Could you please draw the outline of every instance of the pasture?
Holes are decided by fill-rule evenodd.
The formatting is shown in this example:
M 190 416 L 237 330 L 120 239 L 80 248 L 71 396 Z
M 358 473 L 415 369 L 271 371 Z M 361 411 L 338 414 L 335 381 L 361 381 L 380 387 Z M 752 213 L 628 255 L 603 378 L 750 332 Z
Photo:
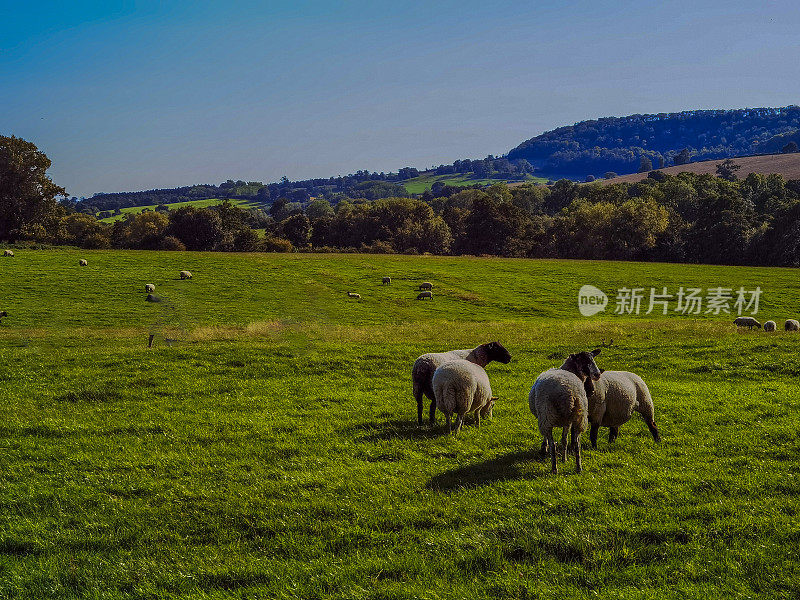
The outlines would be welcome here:
M 176 210 L 183 207 L 190 206 L 197 208 L 205 208 L 223 203 L 226 199 L 212 198 L 170 203 L 166 204 L 170 210 Z M 99 220 L 104 223 L 112 223 L 116 221 L 124 219 L 128 214 L 138 214 L 146 210 L 154 210 L 159 205 L 155 205 L 133 206 L 120 209 L 120 214 L 104 218 Z M 264 205 L 256 201 L 237 199 L 234 198 L 229 200 L 232 205 L 237 206 L 244 209 L 249 208 L 263 208 Z
M 416 194 L 420 194 L 431 188 L 433 184 L 439 181 L 447 185 L 459 187 L 468 187 L 476 184 L 489 185 L 497 183 L 505 183 L 509 180 L 502 178 L 479 178 L 470 173 L 460 173 L 444 175 L 435 175 L 433 171 L 423 173 L 417 177 L 406 180 L 401 182 L 409 193 Z M 546 183 L 549 180 L 545 177 L 535 176 L 529 176 L 524 182 Z
M 800 314 L 800 282 L 792 269 L 514 259 L 344 255 L 293 255 L 19 249 L 15 258 L 0 258 L 1 308 L 10 314 L 0 322 L 0 399 L 5 409 L 0 434 L 0 597 L 7 598 L 691 598 L 796 598 L 800 592 L 800 409 L 798 403 L 800 334 L 782 332 L 783 320 Z M 576 476 L 572 459 L 554 477 L 538 451 L 540 439 L 526 396 L 537 374 L 577 350 L 597 347 L 614 339 L 596 360 L 601 368 L 637 371 L 651 387 L 663 443 L 657 446 L 636 415 L 611 445 L 604 429 L 596 451 L 583 434 L 584 473 Z M 499 339 L 514 356 L 510 364 L 486 367 L 498 400 L 492 421 L 451 438 L 439 428 L 418 427 L 410 380 L 411 364 L 422 352 L 472 346 Z M 615 290 L 633 287 L 728 287 L 764 290 L 758 318 L 778 320 L 779 332 L 735 331 L 732 315 L 613 315 Z M 609 308 L 594 317 L 580 317 L 577 307 L 578 288 L 590 283 L 610 294 Z M 416 284 L 432 281 L 434 301 L 416 302 Z M 144 283 L 154 283 L 161 303 L 145 303 Z M 182 268 L 194 273 L 190 281 L 176 278 Z

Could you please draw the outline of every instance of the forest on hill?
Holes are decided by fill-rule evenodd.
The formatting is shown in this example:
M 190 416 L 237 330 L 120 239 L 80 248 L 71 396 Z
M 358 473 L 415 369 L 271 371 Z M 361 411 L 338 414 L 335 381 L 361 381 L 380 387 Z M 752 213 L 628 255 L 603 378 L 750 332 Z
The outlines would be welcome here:
M 583 179 L 587 176 L 601 177 L 610 172 L 625 174 L 695 161 L 780 152 L 792 141 L 799 142 L 800 106 L 789 106 L 781 108 L 754 108 L 727 110 L 698 110 L 673 113 L 643 114 L 583 121 L 570 126 L 560 127 L 525 141 L 507 154 L 510 160 L 526 159 L 536 170 Z

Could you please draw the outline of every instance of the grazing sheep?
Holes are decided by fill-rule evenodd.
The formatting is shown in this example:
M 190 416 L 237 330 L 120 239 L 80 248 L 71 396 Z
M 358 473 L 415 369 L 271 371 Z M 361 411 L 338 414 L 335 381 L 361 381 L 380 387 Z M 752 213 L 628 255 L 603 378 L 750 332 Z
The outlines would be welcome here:
M 4 256 L 13 257 L 14 257 L 14 253 L 12 250 L 6 249 L 3 254 Z
M 493 397 L 488 377 L 483 367 L 464 359 L 458 359 L 447 363 L 436 369 L 433 376 L 432 383 L 438 409 L 445 413 L 448 431 L 452 433 L 451 415 L 456 412 L 455 429 L 456 436 L 460 432 L 465 414 L 475 411 L 477 427 L 480 427 L 480 418 L 490 416 L 496 398 Z
M 800 331 L 800 321 L 793 319 L 787 319 L 785 323 L 785 331 Z
M 7 311 L 0 311 L 0 322 L 1 322 L 3 317 L 7 317 L 8 315 Z
M 738 327 L 747 327 L 751 329 L 755 327 L 761 328 L 761 324 L 755 318 L 751 317 L 737 317 L 733 323 Z
M 428 299 L 432 300 L 433 295 L 431 291 L 426 291 L 424 292 L 420 292 L 417 297 L 416 299 L 419 300 Z
M 776 322 L 771 320 L 764 322 L 763 328 L 765 332 L 772 332 L 776 331 Z
M 420 284 L 418 289 L 421 290 L 432 290 L 432 284 L 429 282 L 424 282 Z
M 566 462 L 567 446 L 567 436 L 571 433 L 570 445 L 575 453 L 576 471 L 581 473 L 580 435 L 588 427 L 588 401 L 585 386 L 586 379 L 596 381 L 600 376 L 600 372 L 594 361 L 594 357 L 600 354 L 600 348 L 589 352 L 572 353 L 559 368 L 547 370 L 539 375 L 529 393 L 529 407 L 537 419 L 540 433 L 543 435 L 542 452 L 550 451 L 551 457 L 552 473 L 557 474 L 556 448 L 553 436 L 553 428 L 562 427 L 562 461 Z
M 85 259 L 80 259 L 79 262 L 79 266 L 88 266 L 88 261 Z
M 661 439 L 659 431 L 654 420 L 654 407 L 652 397 L 648 387 L 641 377 L 633 373 L 624 371 L 601 371 L 601 376 L 594 384 L 591 393 L 587 389 L 590 427 L 590 441 L 593 448 L 597 449 L 597 436 L 600 427 L 609 427 L 609 443 L 613 442 L 619 434 L 619 427 L 630 419 L 634 411 L 641 414 L 655 442 L 660 443 Z
M 417 402 L 419 426 L 423 424 L 423 395 L 430 399 L 429 419 L 431 424 L 435 423 L 436 400 L 432 382 L 435 371 L 444 364 L 455 360 L 464 359 L 483 367 L 494 361 L 506 364 L 510 362 L 511 356 L 507 349 L 498 342 L 494 341 L 480 345 L 473 349 L 461 349 L 438 353 L 429 353 L 421 355 L 415 360 L 412 370 L 413 395 Z
M 382 283 L 383 285 L 387 285 L 391 283 L 391 277 L 383 277 L 382 279 Z
M 180 278 L 181 280 L 186 279 L 191 279 L 192 277 L 192 273 L 188 271 L 180 271 Z
M 148 292 L 154 292 L 155 290 L 155 286 L 152 284 L 145 284 L 145 291 Z
M 349 298 L 359 299 L 361 298 L 360 294 L 351 292 L 348 292 L 347 294 Z

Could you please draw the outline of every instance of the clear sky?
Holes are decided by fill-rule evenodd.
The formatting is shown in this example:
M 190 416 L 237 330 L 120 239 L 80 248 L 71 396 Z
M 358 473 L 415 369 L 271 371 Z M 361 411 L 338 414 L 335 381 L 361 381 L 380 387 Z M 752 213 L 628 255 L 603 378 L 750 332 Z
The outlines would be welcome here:
M 0 2 L 0 133 L 34 141 L 53 160 L 52 178 L 72 195 L 218 182 L 231 179 L 270 181 L 346 174 L 357 170 L 388 171 L 502 154 L 526 139 L 555 127 L 595 117 L 691 109 L 778 106 L 800 103 L 800 13 L 795 0 L 659 2 L 595 1 L 433 2 L 363 1 L 187 2 L 112 1 Z

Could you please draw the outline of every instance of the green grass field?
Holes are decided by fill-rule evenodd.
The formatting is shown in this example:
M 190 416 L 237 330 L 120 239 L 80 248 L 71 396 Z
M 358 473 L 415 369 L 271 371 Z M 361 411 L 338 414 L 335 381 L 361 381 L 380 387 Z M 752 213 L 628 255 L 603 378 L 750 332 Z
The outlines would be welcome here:
M 290 255 L 18 249 L 15 258 L 0 258 L 4 318 L 0 324 L 0 396 L 6 411 L 0 430 L 0 598 L 718 598 L 797 598 L 800 593 L 800 406 L 797 401 L 800 334 L 735 331 L 730 315 L 624 317 L 613 314 L 614 294 L 619 287 L 762 287 L 761 320 L 798 317 L 800 282 L 792 269 L 512 259 L 342 255 Z M 540 438 L 527 404 L 527 392 L 540 371 L 559 364 L 568 352 L 595 347 L 614 338 L 598 358 L 599 367 L 638 371 L 650 385 L 664 442 L 656 446 L 642 421 L 635 417 L 611 446 L 604 431 L 596 451 L 584 433 L 584 473 L 576 475 L 572 459 L 554 477 L 538 451 Z M 498 400 L 493 421 L 451 437 L 438 428 L 418 427 L 410 382 L 412 360 L 422 352 L 472 346 L 499 339 L 514 355 L 511 364 L 486 367 Z M 593 283 L 612 297 L 608 311 L 587 319 L 577 313 L 577 290 Z M 433 302 L 415 301 L 417 283 L 426 279 L 434 284 Z M 144 283 L 154 283 L 162 303 L 145 303 Z M 193 280 L 178 280 L 181 268 L 194 272 Z M 360 302 L 346 298 L 349 290 L 361 293 Z
M 471 186 L 476 184 L 489 185 L 497 183 L 505 183 L 509 180 L 503 179 L 481 178 L 474 178 L 471 173 L 465 173 L 446 175 L 436 175 L 431 172 L 427 172 L 419 176 L 402 182 L 408 192 L 414 194 L 420 194 L 429 189 L 435 182 L 440 181 L 451 186 Z M 527 182 L 546 183 L 548 178 L 538 177 L 530 177 L 523 181 Z
M 193 206 L 197 208 L 203 208 L 220 204 L 225 201 L 223 199 L 211 198 L 191 201 L 171 203 L 167 204 L 171 211 L 186 206 Z M 140 214 L 144 209 L 154 210 L 157 205 L 129 207 L 120 209 L 121 214 L 99 220 L 105 223 L 112 223 L 118 220 L 124 219 L 127 214 Z M 236 199 L 230 199 L 231 204 L 244 208 L 257 208 L 263 206 L 255 201 Z

